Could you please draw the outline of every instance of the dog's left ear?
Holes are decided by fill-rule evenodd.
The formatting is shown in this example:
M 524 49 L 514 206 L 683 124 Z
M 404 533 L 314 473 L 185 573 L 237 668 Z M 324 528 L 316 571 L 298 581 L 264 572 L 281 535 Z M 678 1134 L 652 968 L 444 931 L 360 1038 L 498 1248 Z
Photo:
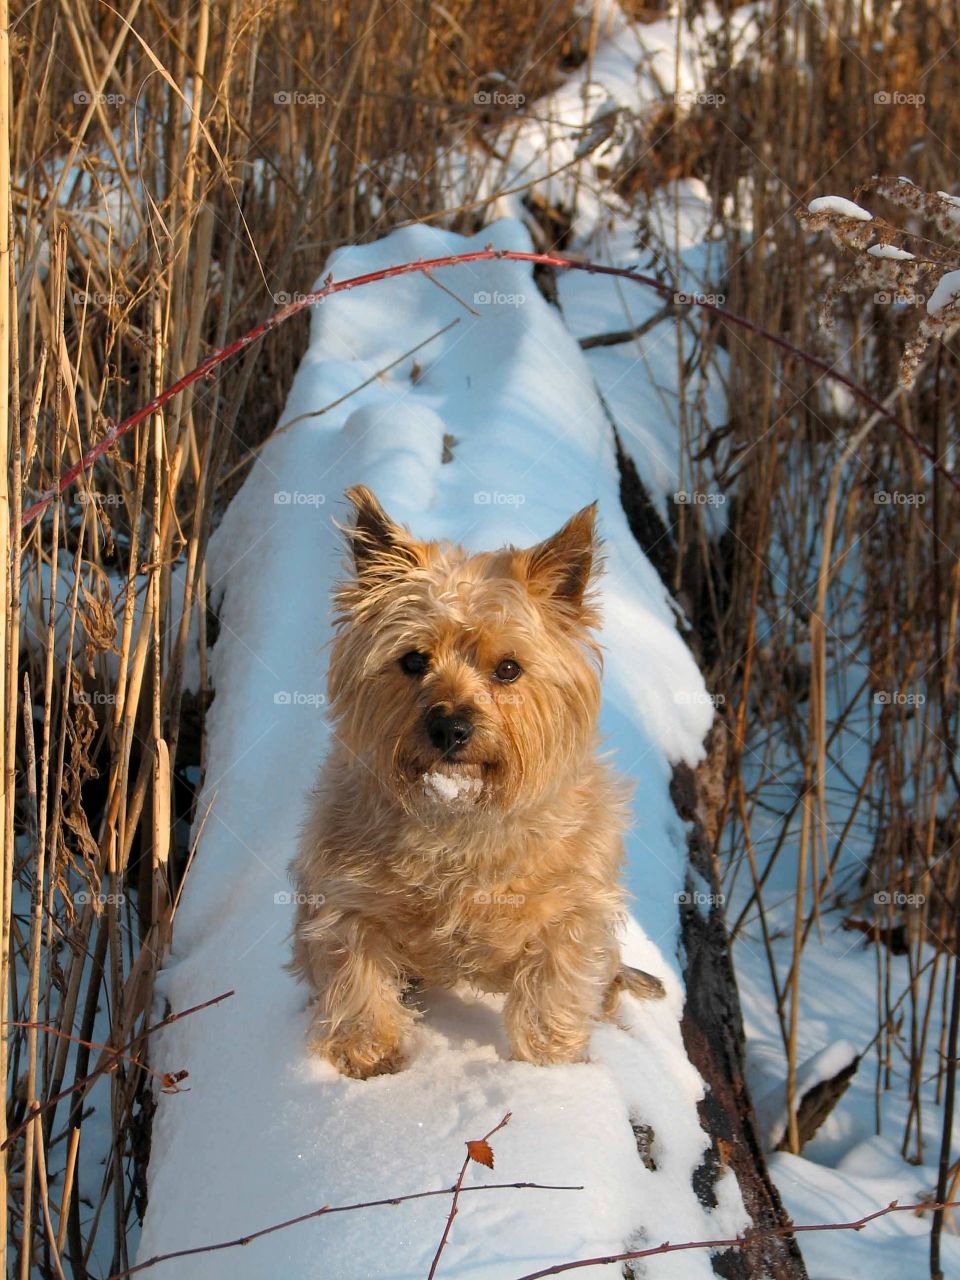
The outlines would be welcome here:
M 363 485 L 348 488 L 345 495 L 355 508 L 355 522 L 345 530 L 358 575 L 362 577 L 371 571 L 382 570 L 402 572 L 421 563 L 417 542 L 407 530 L 388 516 L 372 491 Z
M 595 568 L 599 549 L 596 528 L 597 505 L 595 501 L 585 507 L 568 520 L 555 534 L 523 553 L 526 576 L 530 584 L 539 588 L 561 603 L 579 609 L 582 605 Z

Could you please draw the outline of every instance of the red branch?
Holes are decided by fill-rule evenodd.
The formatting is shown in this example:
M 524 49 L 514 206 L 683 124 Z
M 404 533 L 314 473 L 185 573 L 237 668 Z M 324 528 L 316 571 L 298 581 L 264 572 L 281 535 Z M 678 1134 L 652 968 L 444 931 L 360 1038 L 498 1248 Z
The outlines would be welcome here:
M 928 1203 L 900 1205 L 896 1200 L 854 1221 L 834 1223 L 797 1224 L 789 1223 L 781 1227 L 754 1228 L 737 1237 L 671 1244 L 667 1242 L 641 1250 L 583 1259 L 557 1264 L 516 1278 L 516 1280 L 539 1280 L 571 1271 L 593 1266 L 607 1265 L 684 1251 L 708 1249 L 741 1249 L 760 1239 L 799 1233 L 850 1230 L 859 1231 L 875 1220 L 894 1213 L 944 1210 L 960 1207 L 960 1201 L 938 1204 Z
M 509 260 L 626 279 L 650 288 L 667 298 L 676 292 L 674 286 L 626 268 L 607 266 L 554 254 L 488 249 L 406 263 L 338 281 L 328 276 L 320 289 L 297 298 L 230 344 L 206 357 L 201 363 L 124 420 L 110 427 L 100 441 L 61 475 L 58 486 L 45 492 L 21 514 L 22 528 L 38 516 L 86 470 L 126 434 L 194 382 L 211 377 L 220 366 L 308 306 L 341 292 L 409 274 L 428 274 L 438 269 L 485 261 Z M 862 386 L 821 358 L 799 348 L 791 342 L 722 307 L 692 296 L 694 304 L 786 351 L 848 389 L 856 398 L 889 422 L 960 492 L 960 478 L 947 469 L 903 421 Z

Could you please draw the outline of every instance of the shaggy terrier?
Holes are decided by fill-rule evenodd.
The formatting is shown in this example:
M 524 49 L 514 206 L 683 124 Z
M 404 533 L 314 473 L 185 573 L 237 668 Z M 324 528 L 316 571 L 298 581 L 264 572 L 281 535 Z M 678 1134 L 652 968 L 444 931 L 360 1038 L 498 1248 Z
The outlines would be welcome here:
M 663 994 L 659 980 L 621 964 L 617 933 L 625 902 L 619 876 L 628 801 L 625 785 L 598 754 L 599 650 L 595 635 L 599 619 L 591 590 L 599 567 L 594 504 L 575 514 L 554 536 L 531 548 L 469 554 L 453 544 L 420 541 L 388 517 L 369 489 L 348 490 L 356 517 L 346 532 L 351 554 L 350 576 L 335 589 L 336 629 L 327 681 L 334 742 L 314 792 L 292 871 L 297 901 L 291 968 L 312 990 L 311 1046 L 348 1076 L 363 1078 L 401 1068 L 404 1042 L 417 1015 L 408 998 L 413 983 L 451 987 L 463 980 L 480 991 L 506 993 L 504 1015 L 513 1058 L 540 1064 L 583 1060 L 594 1018 L 613 1019 L 623 989 L 641 997 Z

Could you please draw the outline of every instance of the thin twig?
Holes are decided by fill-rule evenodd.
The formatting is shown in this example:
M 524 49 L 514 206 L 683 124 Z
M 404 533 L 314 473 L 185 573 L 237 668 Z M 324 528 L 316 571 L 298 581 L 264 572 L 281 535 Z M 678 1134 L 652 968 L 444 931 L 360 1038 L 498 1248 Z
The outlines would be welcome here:
M 111 1275 L 107 1280 L 121 1280 L 167 1261 L 244 1246 L 259 1238 L 327 1215 L 377 1207 L 394 1206 L 410 1201 L 450 1195 L 456 1191 L 455 1186 L 407 1194 L 370 1201 L 336 1206 L 326 1206 L 271 1225 L 235 1239 L 175 1251 L 155 1256 L 128 1269 Z M 486 1184 L 462 1188 L 462 1192 L 477 1192 L 508 1189 L 521 1190 L 579 1191 L 585 1188 L 581 1185 L 555 1185 L 526 1182 Z
M 11 1020 L 7 1025 L 23 1029 L 36 1031 L 83 1046 L 89 1049 L 98 1049 L 107 1054 L 136 1066 L 163 1081 L 166 1074 L 144 1063 L 139 1056 L 114 1049 L 111 1045 L 102 1042 L 92 1041 L 63 1031 L 59 1028 L 40 1021 Z
M 462 318 L 456 317 L 450 322 L 387 364 L 378 369 L 355 387 L 319 409 L 305 412 L 285 422 L 280 423 L 265 440 L 250 450 L 221 477 L 217 481 L 218 489 L 237 472 L 257 457 L 268 444 L 300 422 L 326 414 L 379 379 L 438 338 L 460 324 Z
M 23 1122 L 8 1134 L 0 1150 L 5 1150 L 29 1125 L 33 1119 L 75 1092 L 82 1090 L 101 1076 L 110 1072 L 126 1057 L 128 1052 L 137 1042 L 187 1016 L 213 1006 L 234 995 L 235 991 L 231 990 L 202 1003 L 170 1015 L 159 1022 L 137 1033 L 121 1049 L 108 1049 L 101 1056 L 95 1069 L 60 1092 L 44 1099 L 31 1108 Z
M 945 1094 L 940 1154 L 938 1164 L 937 1198 L 940 1203 L 935 1208 L 930 1241 L 930 1270 L 931 1280 L 943 1280 L 944 1275 L 941 1263 L 941 1238 L 944 1219 L 944 1209 L 951 1206 L 943 1204 L 949 1175 L 950 1156 L 953 1133 L 953 1122 L 957 1082 L 957 1058 L 960 1035 L 960 963 L 954 963 L 950 1019 L 947 1046 L 946 1090 Z
M 427 1276 L 427 1280 L 434 1280 L 441 1256 L 447 1243 L 454 1219 L 457 1215 L 459 1197 L 463 1189 L 463 1182 L 469 1165 L 474 1158 L 471 1152 L 472 1143 L 467 1143 L 468 1149 L 455 1185 L 453 1189 L 451 1206 L 440 1241 Z M 499 1123 L 480 1139 L 481 1143 L 486 1144 L 490 1137 L 508 1124 L 511 1118 L 511 1113 L 507 1112 Z
M 791 1224 L 775 1227 L 756 1228 L 734 1237 L 678 1243 L 667 1242 L 641 1250 L 582 1259 L 558 1264 L 519 1276 L 515 1280 L 536 1280 L 591 1266 L 601 1266 L 679 1252 L 709 1249 L 742 1249 L 760 1239 L 803 1233 L 847 1230 L 860 1231 L 873 1221 L 893 1213 L 908 1212 L 916 1213 L 960 1207 L 960 1201 L 937 1205 L 924 1203 L 903 1205 L 893 1202 L 855 1221 L 833 1223 Z

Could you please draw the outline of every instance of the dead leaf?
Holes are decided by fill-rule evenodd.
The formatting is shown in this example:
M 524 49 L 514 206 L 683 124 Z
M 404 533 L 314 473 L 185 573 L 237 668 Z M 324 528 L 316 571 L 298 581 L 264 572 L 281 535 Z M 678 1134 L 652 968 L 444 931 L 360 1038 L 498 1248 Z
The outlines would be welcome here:
M 469 1158 L 478 1163 L 490 1169 L 494 1169 L 494 1153 L 488 1142 L 484 1139 L 470 1141 L 466 1143 Z
M 189 1073 L 186 1069 L 175 1072 L 168 1072 L 163 1074 L 162 1081 L 162 1092 L 167 1093 L 176 1093 L 184 1091 L 179 1086 L 182 1081 L 188 1077 Z

